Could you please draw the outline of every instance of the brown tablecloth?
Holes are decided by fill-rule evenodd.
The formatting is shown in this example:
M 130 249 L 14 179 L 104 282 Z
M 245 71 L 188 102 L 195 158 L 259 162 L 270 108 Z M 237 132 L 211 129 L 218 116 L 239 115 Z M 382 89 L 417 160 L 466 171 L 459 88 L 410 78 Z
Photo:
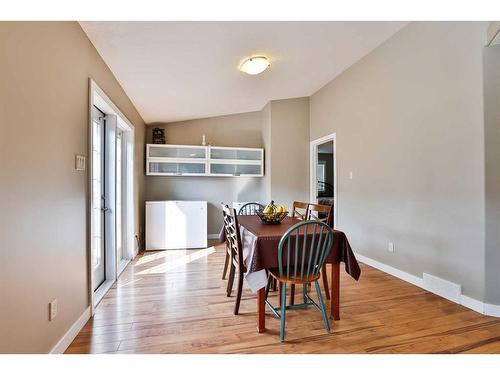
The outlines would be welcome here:
M 242 237 L 244 256 L 248 261 L 246 264 L 248 273 L 256 272 L 261 270 L 278 266 L 278 245 L 281 238 L 288 228 L 300 221 L 296 218 L 286 217 L 280 224 L 272 225 L 262 223 L 259 217 L 254 215 L 239 215 L 238 219 L 241 231 Z M 345 265 L 345 271 L 356 280 L 360 278 L 361 271 L 358 263 L 351 248 L 346 236 L 342 231 L 334 230 L 332 248 L 326 260 L 328 264 L 343 262 Z M 219 238 L 221 242 L 225 242 L 225 235 L 222 227 Z

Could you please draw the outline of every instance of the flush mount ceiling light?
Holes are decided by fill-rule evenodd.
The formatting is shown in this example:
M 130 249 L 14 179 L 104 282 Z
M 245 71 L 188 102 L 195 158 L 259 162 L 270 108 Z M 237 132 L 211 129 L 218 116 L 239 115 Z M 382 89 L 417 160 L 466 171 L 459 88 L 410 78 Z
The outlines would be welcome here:
M 239 70 L 245 73 L 250 75 L 254 75 L 258 74 L 262 72 L 268 68 L 270 64 L 268 59 L 264 56 L 256 56 L 245 59 L 239 66 Z

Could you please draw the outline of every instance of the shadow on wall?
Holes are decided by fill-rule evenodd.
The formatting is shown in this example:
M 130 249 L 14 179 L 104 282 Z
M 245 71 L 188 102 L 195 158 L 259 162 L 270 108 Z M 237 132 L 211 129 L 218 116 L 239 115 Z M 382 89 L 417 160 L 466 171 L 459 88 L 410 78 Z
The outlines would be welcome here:
M 253 178 L 236 178 L 235 181 L 236 201 L 240 202 L 247 201 L 256 201 L 260 202 L 263 198 L 260 189 L 260 181 Z
M 256 201 L 261 202 L 264 198 L 262 192 L 260 178 L 252 178 L 238 177 L 234 178 L 230 177 L 228 178 L 216 178 L 218 182 L 223 182 L 219 179 L 224 179 L 225 183 L 218 185 L 217 191 L 210 195 L 210 197 L 206 199 L 208 202 L 208 230 L 209 234 L 218 234 L 219 231 L 223 224 L 222 215 L 221 202 L 231 206 L 233 202 L 239 202 Z

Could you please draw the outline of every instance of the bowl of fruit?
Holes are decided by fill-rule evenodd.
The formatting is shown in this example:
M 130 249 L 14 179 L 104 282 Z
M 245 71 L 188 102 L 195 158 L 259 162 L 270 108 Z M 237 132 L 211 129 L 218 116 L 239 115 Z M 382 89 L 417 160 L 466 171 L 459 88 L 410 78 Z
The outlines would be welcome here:
M 278 224 L 289 214 L 285 206 L 281 204 L 276 204 L 272 201 L 262 209 L 256 212 L 258 216 L 259 216 L 263 223 L 270 224 Z

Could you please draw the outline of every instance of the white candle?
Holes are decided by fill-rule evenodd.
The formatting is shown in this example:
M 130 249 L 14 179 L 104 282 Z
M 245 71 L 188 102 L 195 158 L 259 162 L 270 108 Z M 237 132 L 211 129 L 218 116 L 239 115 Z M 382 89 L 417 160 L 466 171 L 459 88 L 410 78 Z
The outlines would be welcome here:
M 202 139 L 202 145 L 205 146 L 206 144 L 205 134 L 203 134 Z

